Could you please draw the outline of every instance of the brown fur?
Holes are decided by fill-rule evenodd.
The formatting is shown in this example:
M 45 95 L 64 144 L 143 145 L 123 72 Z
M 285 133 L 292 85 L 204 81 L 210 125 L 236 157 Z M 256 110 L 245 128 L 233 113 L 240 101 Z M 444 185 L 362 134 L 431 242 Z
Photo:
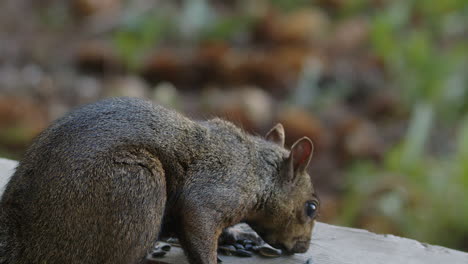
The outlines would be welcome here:
M 80 108 L 59 119 L 38 136 L 25 155 L 6 188 L 0 204 L 0 263 L 139 263 L 152 247 L 162 227 L 177 234 L 191 263 L 216 263 L 217 239 L 223 229 L 244 220 L 252 226 L 267 242 L 281 247 L 292 253 L 307 250 L 315 218 L 305 216 L 305 203 L 316 199 L 310 178 L 305 171 L 313 151 L 312 143 L 305 138 L 297 142 L 290 152 L 283 148 L 284 131 L 281 125 L 275 126 L 265 139 L 248 135 L 230 123 L 219 119 L 199 122 L 190 120 L 174 112 L 138 99 L 121 98 L 106 100 Z

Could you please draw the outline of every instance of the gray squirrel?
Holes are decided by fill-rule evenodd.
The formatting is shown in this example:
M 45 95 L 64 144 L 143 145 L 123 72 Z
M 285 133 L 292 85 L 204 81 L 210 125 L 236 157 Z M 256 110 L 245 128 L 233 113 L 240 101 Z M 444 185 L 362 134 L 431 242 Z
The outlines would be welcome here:
M 217 240 L 224 229 L 242 221 L 247 223 L 268 243 L 289 253 L 302 253 L 307 251 L 319 205 L 310 177 L 306 171 L 313 152 L 313 143 L 307 138 L 299 139 L 288 151 L 284 146 L 284 128 L 278 123 L 264 138 L 247 134 L 231 123 L 220 119 L 193 121 L 173 111 L 140 99 L 130 98 L 115 98 L 104 100 L 78 108 L 56 121 L 36 138 L 25 154 L 5 190 L 0 203 L 0 263 L 66 263 L 70 264 L 97 263 L 141 263 L 156 241 L 166 220 L 170 219 L 170 227 L 179 239 L 190 264 L 217 264 Z

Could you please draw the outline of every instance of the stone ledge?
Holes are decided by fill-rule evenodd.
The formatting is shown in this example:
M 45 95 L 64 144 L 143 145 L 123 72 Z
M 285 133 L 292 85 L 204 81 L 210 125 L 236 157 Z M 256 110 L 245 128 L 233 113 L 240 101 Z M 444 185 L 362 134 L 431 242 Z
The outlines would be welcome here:
M 298 254 L 291 256 L 272 259 L 267 259 L 256 256 L 249 258 L 230 257 L 226 256 L 220 256 L 224 264 L 244 263 L 245 264 L 261 263 L 278 264 L 303 264 L 310 259 L 309 263 L 324 264 L 403 264 L 468 264 L 468 254 L 463 252 L 442 247 L 425 244 L 414 240 L 399 237 L 391 235 L 378 235 L 365 230 L 335 226 L 322 223 L 317 223 L 309 251 L 304 254 Z M 14 171 L 17 162 L 0 158 L 0 196 L 3 191 L 4 186 Z M 173 248 L 168 255 L 156 261 L 148 261 L 152 263 L 188 264 L 181 249 L 177 248 Z
M 0 158 L 0 198 L 2 195 L 5 187 L 7 183 L 14 171 L 17 164 L 17 162 L 16 161 Z

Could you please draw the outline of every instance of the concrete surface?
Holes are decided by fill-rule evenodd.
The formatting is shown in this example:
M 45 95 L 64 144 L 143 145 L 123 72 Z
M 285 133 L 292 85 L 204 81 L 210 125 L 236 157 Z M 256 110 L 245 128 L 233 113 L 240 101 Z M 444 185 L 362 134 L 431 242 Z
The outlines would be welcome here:
M 310 249 L 307 253 L 272 259 L 268 259 L 257 256 L 250 258 L 231 257 L 220 255 L 223 264 L 232 264 L 236 263 L 243 264 L 263 263 L 268 264 L 305 264 L 309 259 L 309 264 L 395 264 L 399 263 L 406 264 L 468 264 L 468 253 L 449 249 L 442 247 L 425 244 L 414 240 L 398 237 L 391 235 L 380 235 L 369 232 L 365 230 L 335 226 L 322 223 L 317 223 L 314 231 Z M 17 163 L 13 161 L 0 158 L 0 196 L 4 186 L 12 174 Z M 188 264 L 181 249 L 173 247 L 169 254 L 150 263 Z
M 16 161 L 0 158 L 0 198 L 2 195 L 5 187 L 8 181 L 13 173 L 17 163 Z
M 468 254 L 463 252 L 449 249 L 442 247 L 424 244 L 414 240 L 398 237 L 391 235 L 378 235 L 365 230 L 335 226 L 322 223 L 317 223 L 313 235 L 311 246 L 308 252 L 304 254 L 298 254 L 272 259 L 268 259 L 257 256 L 250 258 L 243 258 L 219 255 L 224 264 L 251 264 L 255 263 L 262 264 L 303 264 L 310 260 L 308 264 L 419 264 L 468 264 Z M 165 257 L 157 259 L 159 263 L 184 264 L 188 263 L 185 258 L 181 249 L 175 248 L 170 251 Z

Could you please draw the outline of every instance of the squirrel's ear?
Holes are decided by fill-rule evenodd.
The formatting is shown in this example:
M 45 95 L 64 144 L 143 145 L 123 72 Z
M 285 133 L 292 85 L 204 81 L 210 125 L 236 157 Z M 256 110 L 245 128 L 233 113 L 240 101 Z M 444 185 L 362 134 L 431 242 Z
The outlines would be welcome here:
M 285 136 L 284 127 L 281 125 L 283 124 L 277 123 L 265 136 L 267 140 L 275 143 L 281 146 L 282 147 L 284 147 L 285 140 Z
M 313 154 L 314 146 L 311 140 L 307 137 L 303 137 L 295 142 L 292 147 L 290 153 L 288 160 L 294 175 L 298 172 L 304 172 L 307 168 L 309 164 Z

